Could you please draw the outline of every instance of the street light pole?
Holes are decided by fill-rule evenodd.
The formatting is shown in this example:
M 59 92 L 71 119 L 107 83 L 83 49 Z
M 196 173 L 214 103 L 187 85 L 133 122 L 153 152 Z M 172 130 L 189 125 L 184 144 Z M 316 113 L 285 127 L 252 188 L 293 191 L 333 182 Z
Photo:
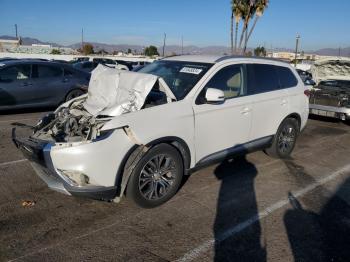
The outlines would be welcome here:
M 183 35 L 181 38 L 181 53 L 183 56 Z
M 84 34 L 83 29 L 82 27 L 81 34 L 81 49 L 83 52 L 84 38 Z
M 296 42 L 295 55 L 294 64 L 296 68 L 297 62 L 297 56 L 299 44 L 300 35 L 297 35 L 296 38 Z
M 165 49 L 166 37 L 166 33 L 164 33 L 163 46 L 163 50 L 162 55 L 164 58 L 165 53 Z

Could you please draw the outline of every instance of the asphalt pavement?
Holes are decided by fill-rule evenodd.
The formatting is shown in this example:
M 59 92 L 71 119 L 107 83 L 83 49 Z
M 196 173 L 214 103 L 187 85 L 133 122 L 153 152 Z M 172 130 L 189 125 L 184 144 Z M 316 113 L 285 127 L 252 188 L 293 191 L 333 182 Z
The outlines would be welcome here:
M 284 160 L 270 158 L 261 151 L 202 169 L 191 175 L 175 197 L 163 206 L 153 209 L 140 209 L 125 198 L 118 204 L 71 197 L 51 191 L 36 175 L 30 165 L 11 142 L 11 129 L 15 123 L 34 124 L 45 112 L 12 112 L 0 115 L 0 261 L 207 261 L 350 261 L 350 125 L 334 120 L 323 118 L 309 119 L 306 129 L 300 136 L 296 147 L 290 159 Z M 35 205 L 23 207 L 23 200 Z

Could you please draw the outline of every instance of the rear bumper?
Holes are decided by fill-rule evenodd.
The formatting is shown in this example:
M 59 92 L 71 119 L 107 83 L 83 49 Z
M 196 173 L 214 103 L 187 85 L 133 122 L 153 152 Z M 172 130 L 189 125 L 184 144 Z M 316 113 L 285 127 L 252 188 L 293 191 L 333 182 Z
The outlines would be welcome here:
M 329 117 L 338 118 L 343 120 L 350 119 L 350 108 L 342 107 L 327 106 L 323 105 L 313 104 L 309 104 L 310 112 L 310 114 L 320 115 Z
M 117 194 L 117 187 L 115 186 L 110 187 L 90 185 L 84 186 L 74 186 L 67 182 L 67 179 L 62 176 L 55 168 L 50 155 L 52 144 L 48 142 L 30 138 L 18 138 L 16 135 L 16 131 L 15 127 L 12 131 L 12 139 L 17 148 L 21 150 L 23 154 L 28 160 L 37 174 L 51 189 L 64 194 L 90 198 L 100 200 L 111 200 L 115 198 Z

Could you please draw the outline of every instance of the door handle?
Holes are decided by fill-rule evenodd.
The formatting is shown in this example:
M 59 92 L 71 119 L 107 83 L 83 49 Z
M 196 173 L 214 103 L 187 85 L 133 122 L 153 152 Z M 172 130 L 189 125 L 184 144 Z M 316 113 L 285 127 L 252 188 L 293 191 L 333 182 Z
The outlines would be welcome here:
M 245 107 L 239 112 L 242 114 L 247 114 L 252 110 L 250 108 L 246 107 Z

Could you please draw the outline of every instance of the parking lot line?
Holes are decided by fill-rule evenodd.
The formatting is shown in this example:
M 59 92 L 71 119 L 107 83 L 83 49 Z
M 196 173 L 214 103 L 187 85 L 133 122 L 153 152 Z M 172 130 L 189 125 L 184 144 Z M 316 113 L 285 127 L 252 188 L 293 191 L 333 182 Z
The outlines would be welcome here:
M 212 247 L 215 242 L 221 242 L 230 237 L 235 235 L 239 233 L 256 222 L 266 217 L 275 211 L 289 204 L 289 200 L 286 198 L 279 201 L 271 205 L 255 216 L 253 216 L 247 220 L 227 230 L 221 235 L 216 239 L 210 239 L 204 242 L 195 248 L 191 250 L 182 257 L 176 260 L 180 262 L 185 261 L 191 261 L 197 259 L 200 255 L 208 250 Z M 346 173 L 350 172 L 350 163 L 329 175 L 323 178 L 316 181 L 305 187 L 300 190 L 291 193 L 297 198 L 300 197 L 308 193 L 316 188 L 333 180 Z M 23 255 L 8 261 L 17 261 L 48 250 L 52 248 L 56 247 L 67 242 L 83 238 L 113 227 L 121 224 L 118 222 L 116 222 L 91 231 L 57 243 Z
M 9 165 L 15 164 L 27 161 L 27 159 L 18 159 L 20 160 L 16 160 L 7 162 L 0 163 L 0 167 L 4 166 Z
M 196 259 L 203 253 L 210 249 L 215 243 L 219 243 L 239 233 L 248 227 L 252 225 L 258 221 L 266 217 L 270 214 L 279 209 L 289 204 L 288 197 L 279 201 L 271 205 L 265 209 L 261 212 L 245 221 L 235 226 L 230 228 L 221 234 L 218 238 L 214 239 L 210 239 L 204 242 L 195 248 L 191 250 L 182 257 L 175 261 L 184 262 L 191 261 Z M 338 177 L 347 172 L 350 172 L 350 163 L 342 168 L 334 172 L 330 175 L 319 180 L 318 180 L 302 189 L 292 193 L 296 198 L 301 197 L 306 194 L 318 187 L 337 178 Z

